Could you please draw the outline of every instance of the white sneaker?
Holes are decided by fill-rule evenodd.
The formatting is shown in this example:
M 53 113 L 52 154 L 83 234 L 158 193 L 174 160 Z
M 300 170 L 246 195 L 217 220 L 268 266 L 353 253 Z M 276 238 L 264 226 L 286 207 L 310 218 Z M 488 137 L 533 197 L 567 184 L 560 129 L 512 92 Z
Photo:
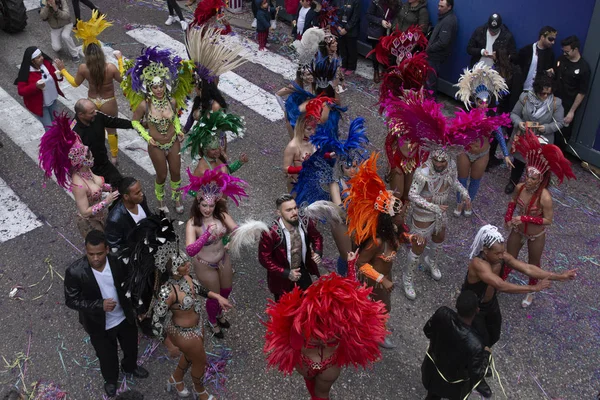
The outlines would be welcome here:
M 389 338 L 387 335 L 383 343 L 380 343 L 380 347 L 387 349 L 393 349 L 397 347 Z
M 185 31 L 187 29 L 188 25 L 188 24 L 185 20 L 181 20 L 179 21 L 182 29 L 183 30 Z
M 251 24 L 252 29 L 253 28 L 256 28 L 257 26 L 257 22 L 256 18 L 254 18 Z
M 165 25 L 169 25 L 168 26 L 173 24 L 173 22 L 178 22 L 179 20 L 180 19 L 176 16 L 172 15 L 171 14 L 165 22 Z
M 428 270 L 433 280 L 439 281 L 442 277 L 441 272 L 437 266 L 433 263 L 429 257 L 430 256 L 426 256 L 424 260 L 426 265 L 425 269 Z
M 413 279 L 412 275 L 407 273 L 403 272 L 402 280 L 403 280 L 404 291 L 407 298 L 411 300 L 415 300 L 416 296 L 416 293 L 414 288 Z

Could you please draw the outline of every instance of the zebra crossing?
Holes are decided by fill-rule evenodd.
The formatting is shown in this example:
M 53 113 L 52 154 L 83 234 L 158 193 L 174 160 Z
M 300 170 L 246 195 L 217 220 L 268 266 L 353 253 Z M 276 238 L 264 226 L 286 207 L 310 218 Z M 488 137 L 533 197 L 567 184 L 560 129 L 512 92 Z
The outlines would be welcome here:
M 10 119 L 0 119 L 0 131 L 7 135 L 37 166 L 40 139 L 43 134 L 43 128 L 40 122 L 23 106 L 21 98 L 14 98 L 0 86 L 0 109 L 11 115 Z M 284 119 L 283 112 L 274 95 L 261 88 L 238 74 L 231 72 L 221 76 L 219 87 L 223 93 L 237 101 L 267 120 L 273 122 Z M 0 177 L 0 244 L 38 228 L 42 225 L 41 221 L 8 185 Z M 227 43 L 242 45 L 244 49 L 242 54 L 249 62 L 262 65 L 266 69 L 287 79 L 292 79 L 295 74 L 294 64 L 284 57 L 270 52 L 259 52 L 256 44 L 240 36 L 228 36 L 222 39 Z M 119 150 L 138 166 L 151 175 L 156 175 L 146 151 L 139 150 L 145 148 L 146 144 L 139 136 L 135 130 L 119 130 Z M 161 31 L 156 27 L 135 28 L 126 33 L 143 46 L 157 46 L 170 49 L 183 58 L 187 56 L 184 44 Z M 65 95 L 57 100 L 67 109 L 72 110 L 77 100 L 87 97 L 87 88 L 85 84 L 75 88 L 64 80 L 58 84 Z M 104 43 L 103 48 L 107 62 L 118 64 L 113 54 L 114 49 Z M 25 0 L 27 10 L 39 9 L 39 0 Z M 131 110 L 123 110 L 118 115 L 122 118 L 131 118 Z M 189 113 L 189 106 L 187 111 L 180 117 L 185 122 Z M 72 192 L 65 190 L 65 194 L 73 198 Z M 15 73 L 20 66 L 16 64 Z

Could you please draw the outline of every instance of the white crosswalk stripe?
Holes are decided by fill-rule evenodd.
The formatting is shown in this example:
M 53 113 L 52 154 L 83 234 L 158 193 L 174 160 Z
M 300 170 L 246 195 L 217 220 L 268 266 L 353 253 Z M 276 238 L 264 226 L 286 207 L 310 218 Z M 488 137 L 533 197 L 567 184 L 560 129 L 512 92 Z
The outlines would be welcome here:
M 27 207 L 7 184 L 4 180 L 0 178 L 0 243 L 3 243 L 18 236 L 37 228 L 42 224 L 31 210 Z
M 30 11 L 38 9 L 41 7 L 40 0 L 25 0 L 23 1 L 27 11 Z
M 262 116 L 272 121 L 282 120 L 284 116 L 283 112 L 274 95 L 257 86 L 233 72 L 229 72 L 222 75 L 219 82 L 219 89 L 230 97 L 246 106 Z M 127 31 L 127 34 L 140 43 L 146 46 L 151 47 L 157 46 L 170 49 L 177 55 L 183 58 L 187 58 L 187 52 L 183 43 L 174 39 L 165 33 L 158 30 L 147 28 L 138 28 Z

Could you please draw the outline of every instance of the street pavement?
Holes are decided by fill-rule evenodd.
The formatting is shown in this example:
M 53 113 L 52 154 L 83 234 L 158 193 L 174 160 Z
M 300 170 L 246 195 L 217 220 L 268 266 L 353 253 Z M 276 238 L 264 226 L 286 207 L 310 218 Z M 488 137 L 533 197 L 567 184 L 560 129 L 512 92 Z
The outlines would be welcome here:
M 94 351 L 77 319 L 77 313 L 64 305 L 62 277 L 67 266 L 82 255 L 83 242 L 75 226 L 75 205 L 70 194 L 51 181 L 44 185 L 43 174 L 37 165 L 37 145 L 42 132 L 41 126 L 25 109 L 13 83 L 26 46 L 37 45 L 53 58 L 48 25 L 39 19 L 35 0 L 27 1 L 29 21 L 26 31 L 15 35 L 0 33 L 0 111 L 0 244 L 1 357 L 0 380 L 2 393 L 12 385 L 29 390 L 35 381 L 56 382 L 73 400 L 102 399 L 102 381 Z M 502 384 L 495 379 L 487 378 L 497 398 L 520 399 L 592 399 L 600 389 L 600 308 L 598 298 L 600 255 L 598 180 L 574 164 L 577 180 L 552 189 L 555 217 L 547 237 L 543 268 L 557 270 L 580 268 L 575 282 L 554 284 L 549 290 L 537 295 L 530 309 L 520 309 L 521 295 L 499 295 L 504 321 L 502 337 L 492 351 Z M 383 359 L 369 370 L 345 370 L 332 389 L 331 399 L 420 399 L 426 395 L 420 380 L 420 366 L 428 344 L 421 328 L 440 305 L 452 307 L 465 275 L 469 247 L 478 228 L 486 222 L 501 226 L 509 197 L 503 193 L 509 170 L 500 166 L 485 176 L 472 218 L 451 218 L 441 262 L 442 280 L 434 283 L 422 270 L 416 276 L 417 299 L 413 303 L 404 297 L 399 276 L 405 253 L 400 252 L 394 268 L 398 287 L 392 294 L 391 338 L 399 347 L 383 351 Z M 236 174 L 249 183 L 249 198 L 230 210 L 238 224 L 249 218 L 269 222 L 274 216 L 274 199 L 286 189 L 281 167 L 282 152 L 288 140 L 281 111 L 272 94 L 287 83 L 294 70 L 282 41 L 289 36 L 290 27 L 280 23 L 269 52 L 259 53 L 251 31 L 235 28 L 236 36 L 226 39 L 243 45 L 250 61 L 220 80 L 232 112 L 246 117 L 246 135 L 229 144 L 229 154 L 235 159 L 244 151 L 251 160 Z M 206 335 L 206 352 L 230 354 L 228 365 L 218 376 L 219 385 L 209 385 L 210 392 L 225 400 L 268 399 L 308 399 L 303 381 L 297 374 L 286 378 L 274 371 L 267 371 L 263 353 L 265 307 L 270 296 L 266 287 L 266 272 L 257 262 L 256 249 L 248 249 L 234 262 L 235 272 L 233 298 L 236 308 L 227 315 L 232 325 L 223 341 Z M 161 45 L 182 53 L 184 36 L 177 23 L 165 27 L 166 1 L 94 1 L 115 25 L 100 36 L 109 55 L 116 48 L 129 58 L 137 57 L 144 45 Z M 361 59 L 359 73 L 348 79 L 348 91 L 342 95 L 342 102 L 350 108 L 341 124 L 343 133 L 352 118 L 364 116 L 374 149 L 382 149 L 385 132 L 383 121 L 377 114 L 377 89 L 368 79 L 370 63 Z M 147 399 L 172 399 L 176 396 L 165 392 L 165 382 L 176 366 L 162 347 L 156 348 L 148 338 L 140 338 L 140 359 L 151 374 L 149 379 L 128 381 L 127 386 L 141 391 Z M 132 132 L 121 132 L 120 167 L 122 174 L 137 177 L 142 183 L 152 209 L 158 206 L 153 195 L 153 171 L 142 141 Z M 71 112 L 74 102 L 87 93 L 84 87 L 74 89 L 64 85 L 66 97 L 60 105 Z M 326 238 L 325 259 L 335 260 L 337 253 L 326 226 L 319 226 Z M 118 96 L 120 112 L 126 119 L 132 115 L 120 90 Z M 236 26 L 249 26 L 250 12 L 235 16 Z M 64 52 L 60 54 L 73 74 L 77 67 Z M 188 154 L 184 156 L 183 169 L 192 164 Z M 449 113 L 456 103 L 444 98 Z M 82 7 L 83 18 L 90 17 L 89 9 Z M 526 283 L 517 273 L 511 280 Z M 186 214 L 192 202 L 186 199 Z M 525 249 L 519 258 L 526 260 Z

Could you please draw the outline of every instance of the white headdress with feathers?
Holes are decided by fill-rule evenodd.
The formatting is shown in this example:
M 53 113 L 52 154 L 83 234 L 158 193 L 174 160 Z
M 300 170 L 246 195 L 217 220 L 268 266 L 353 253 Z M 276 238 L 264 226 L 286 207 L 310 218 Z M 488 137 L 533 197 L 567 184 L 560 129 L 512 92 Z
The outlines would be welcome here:
M 504 243 L 504 238 L 500 232 L 499 232 L 497 227 L 489 224 L 480 228 L 476 236 L 472 245 L 470 254 L 469 259 L 472 259 L 476 256 L 482 251 L 484 247 L 488 248 L 492 247 L 496 243 Z
M 466 68 L 455 86 L 459 88 L 456 94 L 456 98 L 463 102 L 468 109 L 471 105 L 471 97 L 478 98 L 489 103 L 490 98 L 495 98 L 496 102 L 502 96 L 508 93 L 508 87 L 503 77 L 498 72 L 482 62 L 479 62 L 470 70 Z
M 342 213 L 343 213 L 342 208 L 330 201 L 323 200 L 319 200 L 303 208 L 304 214 L 310 219 L 315 220 L 325 220 L 337 223 L 339 224 L 343 222 Z
M 229 252 L 235 257 L 239 257 L 242 247 L 255 246 L 258 241 L 259 241 L 262 234 L 269 231 L 269 227 L 263 221 L 249 220 L 238 226 L 232 234 L 228 246 Z
M 313 27 L 306 30 L 302 36 L 301 40 L 295 40 L 292 44 L 292 46 L 296 51 L 298 59 L 298 63 L 300 67 L 310 65 L 318 50 L 319 43 L 325 39 L 325 32 L 322 28 Z

